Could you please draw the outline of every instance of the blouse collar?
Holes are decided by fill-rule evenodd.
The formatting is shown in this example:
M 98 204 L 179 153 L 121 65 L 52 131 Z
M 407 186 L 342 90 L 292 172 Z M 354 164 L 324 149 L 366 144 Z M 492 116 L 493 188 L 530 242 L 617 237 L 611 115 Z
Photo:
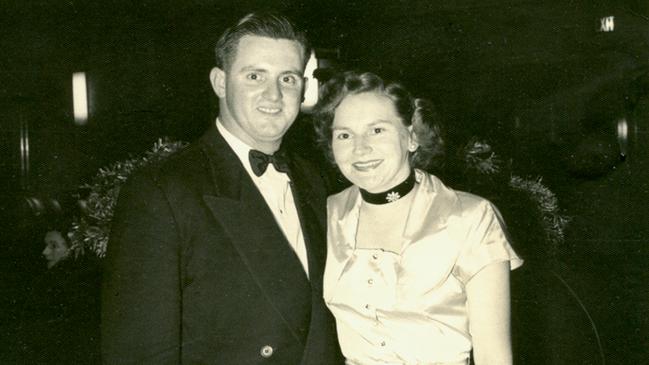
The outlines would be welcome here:
M 415 187 L 413 202 L 410 208 L 403 235 L 405 242 L 402 250 L 422 237 L 443 229 L 446 225 L 447 217 L 453 212 L 458 199 L 454 191 L 446 186 L 436 177 L 415 168 L 416 181 L 418 183 Z M 344 204 L 343 213 L 338 221 L 345 238 L 338 243 L 350 249 L 354 248 L 355 237 L 358 227 L 362 198 L 358 187 L 353 186 Z

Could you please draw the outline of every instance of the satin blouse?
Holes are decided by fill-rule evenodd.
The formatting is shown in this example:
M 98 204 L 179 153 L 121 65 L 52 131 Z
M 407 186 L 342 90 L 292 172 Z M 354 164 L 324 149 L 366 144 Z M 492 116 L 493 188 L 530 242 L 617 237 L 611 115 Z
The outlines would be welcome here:
M 448 188 L 435 176 L 416 170 L 415 194 L 403 235 L 402 251 L 398 254 L 378 249 L 359 249 L 355 248 L 361 200 L 359 189 L 354 186 L 328 198 L 328 253 L 324 279 L 324 299 L 336 319 L 340 345 L 348 364 L 468 364 L 472 344 L 469 327 L 465 286 L 477 272 L 489 264 L 508 261 L 512 270 L 520 266 L 522 262 L 508 242 L 500 215 L 491 203 L 480 197 Z

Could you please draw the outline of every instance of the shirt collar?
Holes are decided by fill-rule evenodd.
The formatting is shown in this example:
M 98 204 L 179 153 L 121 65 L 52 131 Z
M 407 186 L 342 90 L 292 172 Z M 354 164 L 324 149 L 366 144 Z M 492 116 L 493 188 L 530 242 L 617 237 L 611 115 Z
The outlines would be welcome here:
M 253 180 L 265 177 L 269 174 L 264 174 L 260 177 L 255 175 L 252 169 L 249 158 L 249 153 L 253 148 L 244 142 L 239 138 L 226 129 L 218 117 L 216 119 L 216 127 L 226 142 L 233 150 L 241 162 L 244 168 L 253 179 Z M 276 172 L 276 173 L 272 175 L 276 175 L 283 180 L 289 181 L 290 180 L 286 174 Z M 272 165 L 267 168 L 271 169 Z
M 216 127 L 219 132 L 222 136 L 226 142 L 232 149 L 235 153 L 241 162 L 243 166 L 250 175 L 254 175 L 250 164 L 248 155 L 252 148 L 225 128 L 219 118 L 217 116 L 216 121 Z

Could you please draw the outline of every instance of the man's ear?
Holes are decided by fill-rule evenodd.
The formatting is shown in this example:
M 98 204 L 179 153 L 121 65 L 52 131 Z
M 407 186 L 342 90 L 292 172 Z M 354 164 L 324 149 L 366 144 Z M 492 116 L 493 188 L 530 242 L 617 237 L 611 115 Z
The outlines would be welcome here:
M 302 95 L 301 102 L 303 103 L 305 100 L 306 92 L 308 85 L 309 78 L 307 77 L 303 77 L 302 91 Z
M 213 89 L 216 95 L 220 98 L 224 98 L 226 94 L 226 76 L 224 71 L 218 67 L 214 67 L 210 72 L 210 81 Z

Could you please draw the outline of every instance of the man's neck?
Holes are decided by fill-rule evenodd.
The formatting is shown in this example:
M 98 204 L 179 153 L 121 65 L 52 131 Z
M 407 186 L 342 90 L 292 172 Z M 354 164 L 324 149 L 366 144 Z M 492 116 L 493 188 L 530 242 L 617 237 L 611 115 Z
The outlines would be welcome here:
M 280 148 L 281 144 L 281 140 L 277 141 L 263 142 L 265 141 L 257 141 L 248 136 L 244 131 L 239 128 L 236 124 L 224 122 L 224 119 L 219 115 L 218 120 L 223 128 L 229 132 L 232 136 L 240 141 L 252 149 L 258 150 L 264 153 L 269 155 L 273 155 Z

